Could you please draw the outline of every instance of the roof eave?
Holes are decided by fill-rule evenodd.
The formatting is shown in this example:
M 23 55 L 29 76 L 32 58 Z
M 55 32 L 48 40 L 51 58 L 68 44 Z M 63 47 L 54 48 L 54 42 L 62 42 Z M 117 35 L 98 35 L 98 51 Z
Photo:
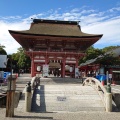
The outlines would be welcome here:
M 18 31 L 8 30 L 10 34 L 17 34 L 21 35 L 19 34 L 24 35 L 38 36 L 46 36 L 59 37 L 64 37 L 77 38 L 87 38 L 92 37 L 90 38 L 98 37 L 100 38 L 104 35 L 102 34 L 96 35 L 98 34 L 91 36 L 93 35 L 83 36 L 69 36 L 65 35 L 67 36 L 61 35 L 56 35 L 42 34 L 35 34 L 27 33 L 23 33 Z

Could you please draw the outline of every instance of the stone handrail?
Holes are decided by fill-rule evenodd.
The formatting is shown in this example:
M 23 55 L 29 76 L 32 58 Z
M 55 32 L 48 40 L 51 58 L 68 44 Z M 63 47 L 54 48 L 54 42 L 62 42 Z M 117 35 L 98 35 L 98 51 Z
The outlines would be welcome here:
M 104 87 L 101 83 L 100 81 L 95 78 L 91 77 L 87 77 L 84 81 L 83 83 L 83 87 L 85 85 L 89 85 L 95 88 L 99 91 L 100 90 L 102 90 L 104 94 L 107 93 L 106 89 Z
M 84 81 L 82 85 L 84 86 L 85 85 L 91 86 L 98 91 L 103 91 L 101 92 L 102 93 L 98 92 L 102 100 L 107 112 L 111 112 L 112 110 L 112 94 L 107 92 L 107 91 L 103 85 L 102 85 L 100 81 L 95 78 L 91 77 L 87 77 Z
M 41 85 L 40 84 L 40 78 L 35 76 L 35 77 L 32 78 L 31 83 L 31 88 L 33 91 L 36 87 L 37 86 Z
M 31 110 L 31 108 L 32 100 L 35 88 L 40 85 L 40 78 L 35 76 L 35 77 L 32 78 L 31 82 L 29 82 L 26 88 L 25 101 L 25 110 L 26 112 L 30 112 Z M 30 85 L 31 83 L 31 87 Z

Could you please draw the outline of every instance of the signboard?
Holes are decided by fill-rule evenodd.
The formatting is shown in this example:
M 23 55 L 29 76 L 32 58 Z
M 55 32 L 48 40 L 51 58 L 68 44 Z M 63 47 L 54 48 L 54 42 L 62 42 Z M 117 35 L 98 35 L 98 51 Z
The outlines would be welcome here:
M 44 65 L 43 66 L 43 77 L 48 76 L 49 67 L 50 66 L 46 64 Z
M 70 67 L 69 70 L 71 72 L 73 72 L 73 67 Z
M 0 55 L 0 68 L 6 68 L 7 62 L 7 55 Z
M 109 78 L 111 79 L 112 78 L 112 74 L 109 74 Z
M 100 74 L 104 74 L 104 67 L 101 67 L 100 70 Z

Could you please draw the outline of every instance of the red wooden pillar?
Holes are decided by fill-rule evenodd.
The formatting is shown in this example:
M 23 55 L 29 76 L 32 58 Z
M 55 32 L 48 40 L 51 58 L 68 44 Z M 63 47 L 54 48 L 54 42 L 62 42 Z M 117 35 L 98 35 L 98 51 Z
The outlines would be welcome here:
M 63 65 L 61 61 L 61 78 L 63 75 L 62 76 L 63 71 Z
M 35 68 L 34 61 L 34 57 L 32 57 L 31 62 L 31 77 L 34 77 L 35 75 Z
M 78 59 L 76 57 L 76 63 L 75 67 L 78 68 Z
M 78 58 L 76 58 L 76 64 L 74 66 L 74 76 L 73 76 L 75 79 L 75 69 L 78 68 Z
M 45 57 L 45 64 L 48 64 L 48 57 Z
M 64 79 L 65 75 L 65 58 L 63 58 L 61 65 L 61 77 L 63 77 Z
M 73 72 L 73 76 L 71 77 L 75 78 L 75 72 L 76 64 L 73 64 L 73 69 L 74 67 Z

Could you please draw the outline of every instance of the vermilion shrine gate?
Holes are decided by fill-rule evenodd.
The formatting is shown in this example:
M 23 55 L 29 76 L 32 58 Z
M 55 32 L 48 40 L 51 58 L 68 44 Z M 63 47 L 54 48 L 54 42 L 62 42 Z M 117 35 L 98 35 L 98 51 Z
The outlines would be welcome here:
M 85 50 L 99 40 L 102 36 L 100 33 L 100 35 L 88 34 L 82 32 L 78 21 L 65 21 L 53 20 L 33 19 L 33 22 L 32 22 L 29 30 L 21 31 L 17 31 L 9 30 L 10 33 L 21 46 L 26 50 L 26 54 L 31 57 L 31 75 L 32 77 L 36 75 L 38 73 L 37 68 L 37 66 L 41 66 L 41 68 L 43 64 L 48 64 L 51 62 L 55 61 L 60 63 L 61 65 L 61 77 L 65 77 L 65 65 L 69 65 L 73 67 L 74 69 L 72 73 L 74 76 L 75 74 L 75 68 L 79 67 L 78 66 L 78 62 L 85 54 Z

